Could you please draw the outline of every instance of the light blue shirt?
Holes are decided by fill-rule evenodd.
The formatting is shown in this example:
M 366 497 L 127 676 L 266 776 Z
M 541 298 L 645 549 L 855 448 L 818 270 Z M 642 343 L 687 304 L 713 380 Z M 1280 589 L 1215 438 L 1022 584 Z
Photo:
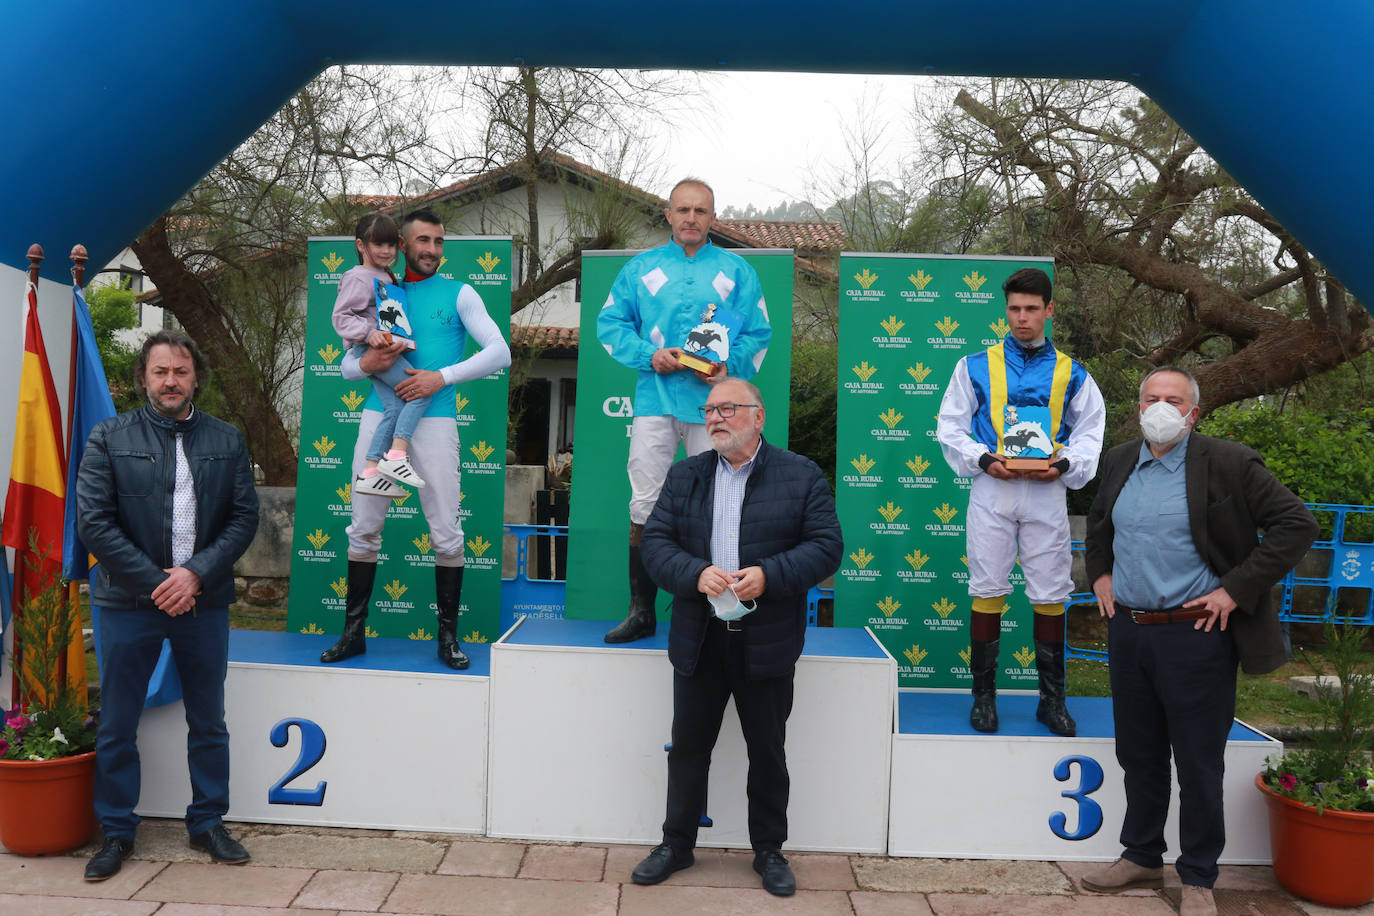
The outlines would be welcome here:
M 1119 494 L 1113 508 L 1113 597 L 1131 609 L 1154 610 L 1177 608 L 1185 602 L 1203 596 L 1219 587 L 1222 582 L 1196 551 L 1189 522 L 1185 465 L 1188 441 L 1188 436 L 1157 460 L 1143 441 L 1136 465 Z
M 714 489 L 711 543 L 711 558 L 712 564 L 728 572 L 739 570 L 739 533 L 742 504 L 748 479 L 753 469 L 762 440 L 760 440 L 753 455 L 736 471 L 725 457 L 718 454 Z

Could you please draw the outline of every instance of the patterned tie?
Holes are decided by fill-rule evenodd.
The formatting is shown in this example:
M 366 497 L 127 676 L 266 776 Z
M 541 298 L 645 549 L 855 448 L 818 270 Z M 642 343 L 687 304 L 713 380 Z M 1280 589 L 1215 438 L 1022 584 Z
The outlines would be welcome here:
M 175 436 L 175 451 L 176 461 L 172 529 L 172 560 L 174 566 L 183 566 L 194 553 L 195 539 L 196 508 L 193 486 L 193 480 L 183 446 L 183 436 L 178 432 Z

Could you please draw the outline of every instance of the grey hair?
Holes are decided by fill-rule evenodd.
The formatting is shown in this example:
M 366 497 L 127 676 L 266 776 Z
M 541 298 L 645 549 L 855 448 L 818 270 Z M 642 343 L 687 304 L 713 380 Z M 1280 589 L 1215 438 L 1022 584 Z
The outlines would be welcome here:
M 714 190 L 707 182 L 699 178 L 692 176 L 688 176 L 681 179 L 672 187 L 668 198 L 670 202 L 673 194 L 681 187 L 685 185 L 696 185 L 705 188 L 712 197 L 712 206 L 714 209 Z
M 752 383 L 744 379 L 736 377 L 729 377 L 723 381 L 717 383 L 717 387 L 727 384 L 733 384 L 741 386 L 746 390 L 748 394 L 760 408 L 764 408 L 764 401 L 763 396 L 759 388 Z
M 1200 404 L 1200 388 L 1194 376 L 1187 370 L 1181 367 L 1170 365 L 1156 367 L 1144 377 L 1141 382 L 1138 400 L 1143 401 L 1145 386 L 1149 379 L 1159 374 L 1166 373 L 1173 373 L 1185 377 L 1189 383 L 1193 406 Z

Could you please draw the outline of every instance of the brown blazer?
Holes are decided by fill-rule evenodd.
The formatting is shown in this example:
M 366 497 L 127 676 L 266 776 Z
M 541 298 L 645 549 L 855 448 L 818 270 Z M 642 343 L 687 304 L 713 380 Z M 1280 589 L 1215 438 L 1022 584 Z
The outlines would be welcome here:
M 1252 674 L 1268 673 L 1286 661 L 1281 628 L 1271 594 L 1272 586 L 1298 563 L 1319 533 L 1318 524 L 1303 502 L 1272 475 L 1257 452 L 1239 443 L 1192 433 L 1188 441 L 1185 470 L 1190 525 L 1194 546 L 1238 606 L 1228 619 L 1243 671 Z M 1138 438 L 1111 449 L 1103 459 L 1100 487 L 1087 519 L 1086 567 L 1090 582 L 1112 571 L 1114 529 L 1111 516 L 1116 499 L 1135 466 L 1142 440 Z

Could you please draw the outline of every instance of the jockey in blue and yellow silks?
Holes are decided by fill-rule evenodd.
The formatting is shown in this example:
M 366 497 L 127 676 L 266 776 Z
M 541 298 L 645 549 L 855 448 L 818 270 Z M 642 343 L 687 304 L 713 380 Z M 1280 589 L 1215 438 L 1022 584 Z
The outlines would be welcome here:
M 1036 717 L 1058 735 L 1073 735 L 1077 728 L 1065 705 L 1063 604 L 1072 591 L 1070 541 L 1064 490 L 1081 488 L 1095 475 L 1105 426 L 1105 408 L 1099 388 L 1081 365 L 1057 350 L 1044 333 L 1045 323 L 1053 313 L 1052 286 L 1045 272 L 1027 267 L 1011 275 L 1003 286 L 1011 330 L 1003 342 L 959 361 L 942 400 L 936 431 L 945 459 L 958 476 L 973 478 L 966 524 L 969 591 L 973 599 L 970 664 L 975 702 L 969 721 L 977 731 L 997 731 L 996 678 L 1001 613 L 1010 588 L 1010 571 L 1018 558 L 1026 580 L 1026 593 L 1034 609 L 1034 638 L 1041 698 Z M 1016 408 L 1048 409 L 1049 470 L 1012 471 L 1005 464 L 1007 432 Z

